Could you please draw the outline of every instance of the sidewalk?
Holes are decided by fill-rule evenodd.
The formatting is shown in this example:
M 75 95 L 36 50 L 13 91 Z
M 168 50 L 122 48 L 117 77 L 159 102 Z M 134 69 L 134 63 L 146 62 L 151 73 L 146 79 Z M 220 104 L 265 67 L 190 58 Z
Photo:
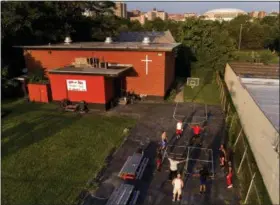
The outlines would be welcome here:
M 184 85 L 182 85 L 179 89 L 179 94 L 178 92 L 174 100 L 177 104 L 177 102 L 180 103 L 184 102 Z

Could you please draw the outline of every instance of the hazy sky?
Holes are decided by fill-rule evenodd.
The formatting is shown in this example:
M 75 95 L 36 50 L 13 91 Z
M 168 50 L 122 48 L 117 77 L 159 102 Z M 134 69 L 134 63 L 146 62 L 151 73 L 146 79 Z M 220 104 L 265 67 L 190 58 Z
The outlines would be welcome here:
M 202 14 L 207 11 L 212 9 L 223 8 L 232 8 L 241 9 L 247 12 L 255 10 L 263 10 L 267 12 L 270 12 L 275 11 L 279 12 L 279 2 L 175 2 L 177 1 L 169 2 L 165 2 L 163 1 L 159 2 L 153 1 L 155 2 L 135 2 L 127 1 L 123 0 L 123 2 L 127 3 L 127 9 L 130 10 L 134 9 L 138 9 L 142 11 L 148 11 L 152 9 L 152 8 L 156 8 L 159 10 L 163 10 L 169 13 L 177 13 L 194 12 L 200 14 Z

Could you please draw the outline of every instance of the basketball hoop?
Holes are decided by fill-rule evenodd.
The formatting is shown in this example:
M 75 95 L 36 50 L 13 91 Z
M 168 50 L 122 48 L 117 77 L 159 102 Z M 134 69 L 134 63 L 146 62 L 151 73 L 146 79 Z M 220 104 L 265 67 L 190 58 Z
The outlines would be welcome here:
M 192 89 L 197 86 L 199 86 L 199 80 L 201 79 L 197 78 L 187 78 L 187 85 L 191 87 Z

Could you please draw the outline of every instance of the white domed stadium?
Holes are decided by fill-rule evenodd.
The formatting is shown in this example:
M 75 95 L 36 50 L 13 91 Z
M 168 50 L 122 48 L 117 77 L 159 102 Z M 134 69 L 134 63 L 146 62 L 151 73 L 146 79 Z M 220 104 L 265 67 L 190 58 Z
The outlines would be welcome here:
M 205 18 L 205 20 L 211 20 L 216 21 L 214 20 L 223 21 L 229 21 L 240 15 L 245 15 L 248 13 L 244 11 L 239 9 L 226 8 L 222 8 L 220 9 L 216 9 L 205 12 L 203 15 Z

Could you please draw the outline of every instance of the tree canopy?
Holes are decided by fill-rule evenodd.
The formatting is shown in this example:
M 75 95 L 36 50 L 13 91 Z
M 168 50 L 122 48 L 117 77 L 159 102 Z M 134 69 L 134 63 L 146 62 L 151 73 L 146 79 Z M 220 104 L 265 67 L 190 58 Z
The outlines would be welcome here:
M 178 22 L 170 20 L 163 21 L 159 17 L 152 21 L 147 21 L 143 26 L 139 22 L 120 18 L 115 16 L 113 12 L 115 4 L 109 1 L 73 2 L 54 1 L 36 2 L 5 2 L 1 2 L 2 8 L 1 16 L 2 20 L 1 28 L 2 52 L 2 67 L 7 65 L 9 72 L 14 74 L 8 76 L 18 75 L 23 63 L 22 59 L 15 60 L 15 54 L 22 56 L 18 50 L 16 54 L 12 46 L 16 45 L 35 44 L 44 44 L 62 42 L 68 34 L 75 41 L 95 41 L 104 40 L 106 36 L 114 36 L 123 31 L 163 31 L 170 30 L 177 42 L 181 42 L 184 45 L 179 49 L 182 53 L 177 56 L 182 59 L 175 61 L 182 65 L 182 69 L 186 69 L 191 65 L 195 69 L 221 70 L 224 66 L 225 62 L 231 58 L 233 53 L 238 47 L 241 26 L 242 24 L 241 41 L 241 49 L 269 49 L 274 52 L 280 52 L 279 45 L 280 39 L 279 16 L 268 16 L 261 19 L 253 19 L 246 15 L 239 16 L 229 22 L 216 22 L 204 20 L 200 18 L 188 18 L 183 22 Z M 90 11 L 92 15 L 88 16 L 82 15 L 86 11 Z

